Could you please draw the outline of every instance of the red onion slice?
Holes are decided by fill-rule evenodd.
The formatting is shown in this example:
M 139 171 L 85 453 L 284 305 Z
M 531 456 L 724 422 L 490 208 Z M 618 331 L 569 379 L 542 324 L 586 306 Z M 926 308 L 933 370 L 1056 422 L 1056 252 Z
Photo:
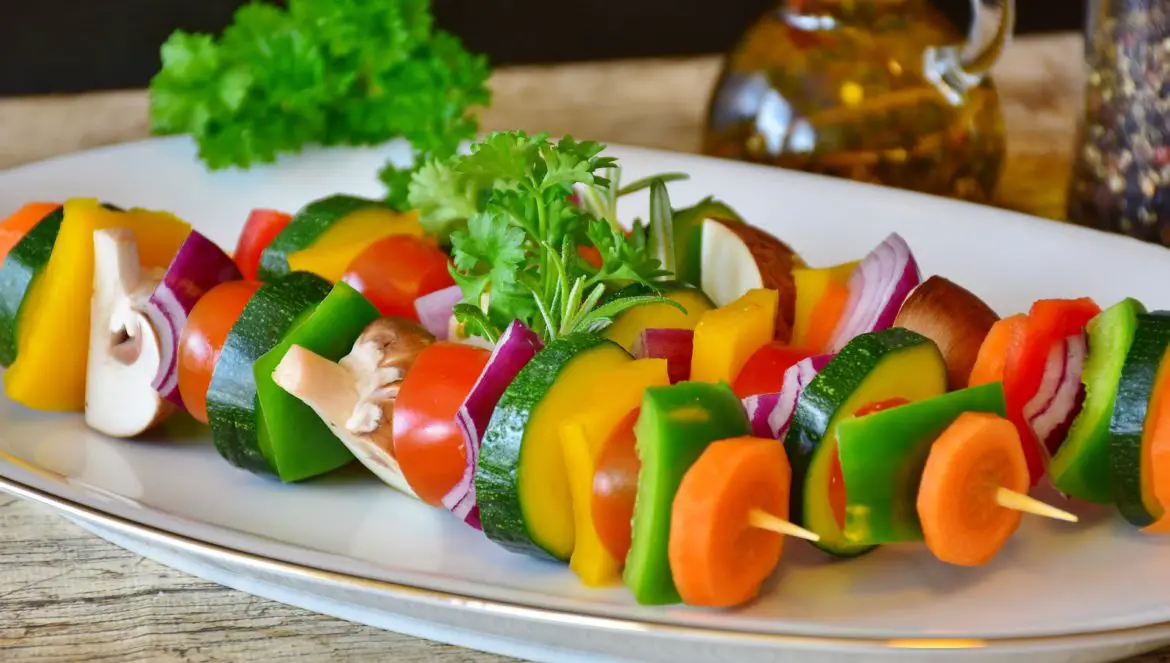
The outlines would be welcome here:
M 916 260 L 904 239 L 896 233 L 892 233 L 864 258 L 852 275 L 849 285 L 850 294 L 845 310 L 829 344 L 830 351 L 836 353 L 855 337 L 861 334 L 883 330 L 893 325 L 900 307 L 913 289 L 921 283 L 921 276 Z
M 455 515 L 477 529 L 481 529 L 475 491 L 474 478 L 482 436 L 486 429 L 499 399 L 521 370 L 543 346 L 538 335 L 519 321 L 512 321 L 496 345 L 482 373 L 457 412 L 456 423 L 463 436 L 466 450 L 467 464 L 461 480 L 442 498 L 443 505 Z
M 635 345 L 633 354 L 637 358 L 661 358 L 667 360 L 668 375 L 671 385 L 690 378 L 694 330 L 653 328 L 643 330 Z
M 158 333 L 160 345 L 160 368 L 151 384 L 159 394 L 179 407 L 183 407 L 178 386 L 177 362 L 179 337 L 194 306 L 206 292 L 223 282 L 242 279 L 242 275 L 233 260 L 213 242 L 198 232 L 191 231 L 144 307 L 145 314 Z
M 776 407 L 781 396 L 780 392 L 771 393 L 748 396 L 742 400 L 745 411 L 752 426 L 752 435 L 760 438 L 770 438 L 774 437 L 768 422 L 769 415 Z
M 415 300 L 414 305 L 422 326 L 439 340 L 447 340 L 449 333 L 449 325 L 454 306 L 463 299 L 463 293 L 458 285 L 454 285 L 422 296 Z
M 1050 453 L 1054 453 L 1063 442 L 1072 421 L 1083 403 L 1084 387 L 1081 379 L 1087 357 L 1087 343 L 1083 334 L 1076 334 L 1065 339 L 1054 346 L 1049 356 L 1040 390 L 1037 394 L 1024 408 L 1024 413 L 1041 446 Z M 1050 378 L 1055 373 L 1056 379 Z
M 1036 393 L 1023 407 L 1022 413 L 1029 422 L 1048 409 L 1054 398 L 1064 376 L 1067 359 L 1068 349 L 1066 340 L 1060 340 L 1053 344 L 1049 351 L 1041 381 Z
M 833 357 L 833 355 L 816 355 L 805 359 L 789 367 L 785 372 L 780 392 L 747 397 L 742 401 L 756 437 L 782 439 L 787 431 L 798 400 L 803 390 Z

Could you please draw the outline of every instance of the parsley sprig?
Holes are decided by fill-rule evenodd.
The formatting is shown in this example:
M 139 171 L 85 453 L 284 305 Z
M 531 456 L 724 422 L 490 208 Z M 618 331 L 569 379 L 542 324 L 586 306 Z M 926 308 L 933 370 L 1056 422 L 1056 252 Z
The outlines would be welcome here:
M 519 131 L 492 133 L 471 148 L 470 154 L 428 160 L 411 180 L 408 203 L 420 211 L 420 220 L 429 233 L 451 244 L 454 277 L 465 297 L 453 312 L 470 333 L 494 341 L 512 319 L 522 320 L 548 341 L 579 331 L 597 332 L 610 324 L 615 316 L 635 306 L 656 303 L 678 304 L 658 294 L 658 282 L 671 275 L 656 252 L 647 227 L 637 220 L 628 235 L 616 220 L 616 184 L 602 173 L 618 173 L 616 159 L 602 155 L 604 145 L 591 141 L 579 142 L 568 136 L 554 142 L 546 135 Z M 665 175 L 626 188 L 631 191 L 651 187 L 653 213 L 662 207 L 653 203 L 654 195 L 665 196 L 665 179 L 680 179 L 681 175 Z M 624 295 L 619 291 L 629 284 L 644 284 L 652 294 Z M 576 193 L 583 200 L 609 201 L 604 209 L 571 200 Z M 581 249 L 596 251 L 598 265 L 585 258 Z
M 490 70 L 486 59 L 465 50 L 457 38 L 434 27 L 429 0 L 288 0 L 287 9 L 256 1 L 241 7 L 220 38 L 177 30 L 161 48 L 162 68 L 150 83 L 152 129 L 159 134 L 191 134 L 206 165 L 213 169 L 271 163 L 281 154 L 298 152 L 308 145 L 376 145 L 397 137 L 407 138 L 421 158 L 450 156 L 478 131 L 478 121 L 471 109 L 491 102 L 486 83 Z M 380 177 L 388 185 L 390 203 L 405 209 L 406 187 L 413 169 L 387 164 Z

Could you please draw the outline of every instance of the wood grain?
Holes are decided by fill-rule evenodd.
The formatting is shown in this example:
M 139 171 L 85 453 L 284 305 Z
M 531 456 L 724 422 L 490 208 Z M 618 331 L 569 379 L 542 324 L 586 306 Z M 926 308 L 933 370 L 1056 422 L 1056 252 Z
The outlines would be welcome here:
M 0 660 L 27 662 L 182 661 L 186 662 L 306 660 L 497 663 L 507 659 L 389 633 L 317 615 L 207 583 L 133 555 L 86 532 L 45 509 L 0 496 Z M 696 150 L 708 92 L 720 65 L 715 58 L 698 58 L 506 69 L 494 78 L 495 104 L 483 117 L 485 128 L 543 130 L 606 141 L 686 151 Z M 1051 218 L 1062 216 L 1065 183 L 1081 91 L 1081 43 L 1077 34 L 1017 40 L 994 72 L 1002 94 L 1009 134 L 1010 156 L 1001 184 L 998 204 Z M 148 134 L 145 96 L 140 90 L 64 97 L 0 100 L 0 168 L 86 148 L 141 138 Z M 1170 652 L 1134 658 L 1129 663 L 1170 663 Z

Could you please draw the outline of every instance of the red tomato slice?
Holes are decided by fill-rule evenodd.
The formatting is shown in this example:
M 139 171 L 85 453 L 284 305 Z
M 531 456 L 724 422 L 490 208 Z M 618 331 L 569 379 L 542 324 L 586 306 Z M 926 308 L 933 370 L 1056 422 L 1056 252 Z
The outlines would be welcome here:
M 602 544 L 615 560 L 625 560 L 630 547 L 632 538 L 631 524 L 641 464 L 636 452 L 634 427 L 640 411 L 637 407 L 616 426 L 599 456 L 597 470 L 594 477 L 591 503 L 594 525 Z
M 455 421 L 458 410 L 485 368 L 491 353 L 485 349 L 464 344 L 437 342 L 430 345 L 420 353 L 402 381 L 394 406 L 392 429 L 395 455 L 408 483 L 423 501 L 441 507 L 443 497 L 462 479 L 467 461 L 465 441 Z
M 847 487 L 844 480 L 838 453 L 833 456 L 830 470 L 829 489 L 830 505 L 839 528 L 844 529 L 845 523 L 847 500 Z M 900 397 L 883 401 L 871 403 L 861 407 L 855 412 L 855 416 L 859 417 L 907 404 L 908 400 Z
M 1045 459 L 1039 442 L 1023 414 L 1024 407 L 1036 394 L 1041 384 L 1048 354 L 1055 343 L 1082 331 L 1087 323 L 1100 312 L 1100 308 L 1090 298 L 1039 300 L 1033 304 L 1021 333 L 1017 334 L 1009 345 L 1004 366 L 1004 389 L 1006 410 L 1009 418 L 1016 426 L 1020 434 L 1033 487 L 1045 473 Z
M 253 280 L 257 278 L 261 254 L 292 220 L 292 215 L 279 211 L 267 209 L 256 209 L 251 212 L 239 237 L 233 260 L 246 280 Z
M 734 382 L 733 390 L 741 399 L 754 395 L 779 392 L 783 384 L 784 373 L 788 368 L 804 359 L 818 353 L 811 350 L 791 347 L 781 342 L 774 341 L 763 346 L 751 355 Z
M 364 295 L 386 316 L 398 316 L 419 321 L 413 302 L 420 297 L 455 284 L 450 272 L 448 256 L 427 239 L 408 235 L 393 235 L 371 244 L 352 261 L 342 279 Z
M 208 423 L 206 398 L 215 368 L 227 336 L 252 296 L 262 284 L 255 281 L 229 281 L 218 285 L 203 295 L 193 308 L 181 333 L 178 346 L 178 387 L 184 405 L 194 418 L 204 424 Z

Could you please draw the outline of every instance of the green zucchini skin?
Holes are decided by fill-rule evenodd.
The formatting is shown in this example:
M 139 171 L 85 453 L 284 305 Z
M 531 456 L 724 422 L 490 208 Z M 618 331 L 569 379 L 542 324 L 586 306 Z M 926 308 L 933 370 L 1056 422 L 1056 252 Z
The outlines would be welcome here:
M 17 359 L 18 330 L 23 302 L 37 276 L 41 273 L 51 256 L 64 216 L 64 207 L 60 207 L 41 220 L 12 248 L 0 267 L 0 366 L 8 367 Z
M 836 449 L 836 439 L 826 445 L 826 436 L 835 419 L 852 414 L 838 412 L 866 382 L 873 371 L 891 356 L 929 344 L 937 356 L 938 367 L 941 372 L 942 386 L 938 393 L 945 392 L 945 362 L 933 341 L 915 332 L 901 328 L 890 328 L 885 330 L 859 335 L 848 343 L 805 388 L 798 400 L 784 443 L 792 469 L 790 518 L 796 523 L 817 531 L 816 524 L 808 522 L 807 513 L 810 490 L 809 475 L 820 455 Z M 822 539 L 813 545 L 836 557 L 856 557 L 874 550 L 876 545 L 854 544 L 844 540 L 837 542 L 829 541 L 821 531 Z M 827 491 L 827 485 L 817 489 Z
M 259 404 L 253 366 L 258 359 L 277 345 L 299 316 L 323 300 L 333 287 L 328 281 L 316 275 L 305 272 L 294 272 L 276 281 L 262 285 L 251 298 L 226 338 L 220 357 L 215 367 L 207 396 L 207 410 L 213 438 L 217 450 L 230 464 L 257 474 L 275 474 L 274 467 L 261 451 L 258 429 Z
M 333 225 L 355 211 L 370 207 L 388 207 L 380 201 L 352 196 L 339 194 L 314 201 L 308 204 L 295 214 L 293 218 L 262 253 L 257 276 L 264 281 L 271 281 L 289 274 L 288 255 L 309 247 Z
M 1050 462 L 1048 471 L 1055 487 L 1065 494 L 1087 502 L 1104 504 L 1112 503 L 1110 448 L 1110 427 L 1122 371 L 1136 332 L 1138 316 L 1146 313 L 1144 306 L 1136 300 L 1127 298 L 1106 309 L 1087 324 L 1088 355 L 1081 379 L 1085 389 L 1085 398 L 1081 411 L 1074 420 L 1066 439 Z
M 537 543 L 524 518 L 520 491 L 521 453 L 527 425 L 534 411 L 551 389 L 562 371 L 580 354 L 611 342 L 593 334 L 577 333 L 555 340 L 534 356 L 517 375 L 500 398 L 483 435 L 474 480 L 483 532 L 489 539 L 510 551 L 551 560 L 556 559 Z
M 1162 516 L 1160 505 L 1147 504 L 1143 498 L 1143 486 L 1148 478 L 1148 468 L 1143 466 L 1143 435 L 1150 404 L 1170 342 L 1170 312 L 1156 312 L 1137 316 L 1137 328 L 1123 367 L 1110 423 L 1110 456 L 1111 484 L 1115 503 L 1122 516 L 1134 526 L 1143 527 L 1152 524 Z

